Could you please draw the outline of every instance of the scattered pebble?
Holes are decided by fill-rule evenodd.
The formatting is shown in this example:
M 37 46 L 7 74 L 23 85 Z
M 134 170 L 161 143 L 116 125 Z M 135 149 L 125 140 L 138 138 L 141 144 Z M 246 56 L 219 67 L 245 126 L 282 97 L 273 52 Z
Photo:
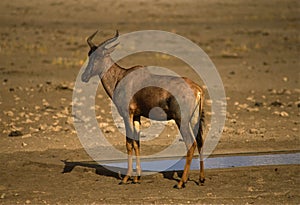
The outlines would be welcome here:
M 24 147 L 28 145 L 28 144 L 24 142 L 23 141 L 21 145 Z
M 39 132 L 39 129 L 31 127 L 29 128 L 30 132 L 35 133 L 35 132 Z
M 259 108 L 258 107 L 252 108 L 248 107 L 247 110 L 249 112 L 258 112 L 259 110 Z
M 105 128 L 104 131 L 106 133 L 114 133 L 115 132 L 115 128 L 113 126 L 109 126 Z
M 254 97 L 255 96 L 250 96 L 245 99 L 252 102 L 255 102 Z
M 72 125 L 73 123 L 73 117 L 69 117 L 71 116 L 67 117 L 66 124 Z
M 256 102 L 255 101 L 254 106 L 258 107 L 262 107 L 263 105 L 263 103 L 261 102 Z
M 280 111 L 280 116 L 284 117 L 288 117 L 289 115 L 287 112 L 283 111 L 281 113 Z
M 103 128 L 108 126 L 109 124 L 105 122 L 100 122 L 99 124 L 100 128 Z
M 21 138 L 25 139 L 23 138 L 28 138 L 33 136 L 29 133 L 30 134 L 26 134 L 21 137 Z
M 243 128 L 239 128 L 241 129 L 237 129 L 235 132 L 236 134 L 241 135 L 245 133 L 247 131 Z
M 255 191 L 254 190 L 254 188 L 252 187 L 248 187 L 248 191 L 251 192 Z
M 280 112 L 279 111 L 275 111 L 274 113 L 273 111 L 273 114 L 278 115 L 282 117 L 287 117 L 290 115 L 288 113 L 284 111 Z
M 283 77 L 283 81 L 286 82 L 288 81 L 288 78 L 287 77 Z
M 249 133 L 252 134 L 263 134 L 267 131 L 266 128 L 257 128 L 259 129 L 255 128 L 251 128 L 250 130 L 249 128 Z M 262 136 L 263 138 L 263 135 Z
M 232 123 L 236 123 L 238 121 L 235 119 L 231 119 L 230 122 Z
M 277 90 L 275 89 L 269 89 L 269 92 L 273 95 L 281 95 L 285 94 L 290 95 L 292 92 L 290 90 L 284 89 Z
M 53 126 L 52 129 L 52 131 L 57 132 L 58 132 L 62 130 L 62 126 L 56 125 L 58 126 Z
M 46 99 L 42 99 L 42 103 L 44 107 L 49 107 L 50 105 L 47 101 Z
M 57 91 L 58 90 L 71 90 L 72 91 L 73 90 L 73 86 L 70 84 L 64 83 L 62 83 L 56 86 Z
M 276 107 L 279 107 L 283 105 L 283 103 L 282 103 L 278 100 L 277 100 L 273 102 L 269 105 Z
M 244 109 L 248 108 L 249 105 L 245 103 L 243 104 L 239 104 L 238 107 Z
M 232 51 L 232 53 L 227 51 L 223 51 L 221 55 L 223 58 L 240 58 L 242 57 L 237 54 L 239 53 L 233 53 Z
M 48 125 L 47 127 L 47 124 L 41 124 L 40 123 L 39 130 L 43 131 L 47 129 Z
M 259 134 L 260 133 L 258 129 L 254 128 L 251 128 L 249 131 L 250 134 Z
M 10 116 L 8 117 L 13 117 L 14 115 L 15 114 L 11 111 L 3 111 L 5 115 Z

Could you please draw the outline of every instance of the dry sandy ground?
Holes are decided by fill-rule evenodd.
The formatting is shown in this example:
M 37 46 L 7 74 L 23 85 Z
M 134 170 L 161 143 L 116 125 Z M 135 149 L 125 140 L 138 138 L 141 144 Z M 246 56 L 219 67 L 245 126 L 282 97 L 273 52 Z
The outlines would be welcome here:
M 33 204 L 132 203 L 153 203 L 264 204 L 296 204 L 300 203 L 299 165 L 273 166 L 221 169 L 210 170 L 206 172 L 207 180 L 205 186 L 197 186 L 194 182 L 197 178 L 197 172 L 192 171 L 187 187 L 181 191 L 173 189 L 177 176 L 171 177 L 173 173 L 163 173 L 144 177 L 142 184 L 136 185 L 118 186 L 119 178 L 116 174 L 107 171 L 100 167 L 84 163 L 91 160 L 82 148 L 73 126 L 71 113 L 72 89 L 79 70 L 86 58 L 88 50 L 85 38 L 97 29 L 102 30 L 95 40 L 99 42 L 113 35 L 117 28 L 122 33 L 147 29 L 157 29 L 176 33 L 190 39 L 201 47 L 210 57 L 216 66 L 224 83 L 227 99 L 227 119 L 224 131 L 215 153 L 259 152 L 299 150 L 299 109 L 300 105 L 299 44 L 299 2 L 295 0 L 281 1 L 239 1 L 235 0 L 223 1 L 173 1 L 159 0 L 154 2 L 129 0 L 121 1 L 74 1 L 50 0 L 44 1 L 34 0 L 30 1 L 2 0 L 0 4 L 0 108 L 0 204 Z M 108 140 L 120 149 L 124 150 L 124 138 L 113 126 L 109 111 L 109 102 L 103 89 L 99 86 L 97 97 L 97 109 L 96 113 Z M 197 81 L 190 69 L 183 63 L 165 56 L 148 54 L 134 56 L 121 63 L 125 66 L 132 66 L 137 64 L 166 66 L 183 76 L 188 76 Z M 172 136 L 175 131 L 170 129 L 165 135 L 145 143 L 145 152 L 150 152 L 169 142 L 167 134 Z M 80 163 L 73 170 L 64 160 Z M 8 135 L 19 133 L 13 131 L 19 131 L 21 136 L 12 137 Z

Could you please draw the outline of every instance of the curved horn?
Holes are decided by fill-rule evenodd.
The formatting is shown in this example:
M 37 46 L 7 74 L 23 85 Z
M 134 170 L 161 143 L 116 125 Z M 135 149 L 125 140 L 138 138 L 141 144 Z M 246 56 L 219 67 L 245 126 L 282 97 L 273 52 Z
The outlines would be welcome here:
M 90 47 L 90 48 L 95 47 L 97 46 L 92 42 L 93 37 L 97 34 L 98 30 L 95 31 L 97 32 L 95 32 L 90 36 L 87 38 L 87 42 Z
M 117 29 L 116 32 L 115 36 L 109 39 L 108 39 L 100 44 L 99 45 L 98 47 L 103 46 L 104 47 L 109 44 L 115 41 L 116 41 L 119 36 L 119 33 Z

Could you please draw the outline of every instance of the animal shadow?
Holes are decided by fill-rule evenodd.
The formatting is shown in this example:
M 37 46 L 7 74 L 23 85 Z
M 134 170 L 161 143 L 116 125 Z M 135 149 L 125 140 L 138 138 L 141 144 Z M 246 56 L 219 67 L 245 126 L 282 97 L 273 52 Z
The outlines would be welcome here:
M 121 180 L 125 175 L 121 173 L 126 173 L 127 169 L 105 166 L 100 165 L 93 161 L 85 161 L 79 162 L 73 161 L 61 160 L 64 164 L 64 169 L 63 167 L 62 173 L 69 173 L 73 171 L 75 167 L 77 167 L 90 168 L 95 169 L 95 174 L 103 176 L 112 177 L 116 179 Z M 160 172 L 163 176 L 163 178 L 174 181 L 179 182 L 181 177 L 182 177 L 183 171 L 163 171 L 165 172 Z M 146 171 L 148 170 L 143 170 Z
M 77 167 L 90 168 L 95 169 L 95 173 L 102 176 L 112 177 L 118 179 L 120 179 L 121 175 L 120 173 L 124 173 L 125 171 L 125 169 L 119 168 L 115 168 L 115 167 L 110 170 L 108 166 L 107 167 L 96 163 L 93 161 L 73 162 L 75 161 L 60 160 L 64 163 L 64 167 L 62 173 L 68 173 L 72 172 L 75 167 Z M 111 170 L 115 170 L 116 171 L 111 171 Z

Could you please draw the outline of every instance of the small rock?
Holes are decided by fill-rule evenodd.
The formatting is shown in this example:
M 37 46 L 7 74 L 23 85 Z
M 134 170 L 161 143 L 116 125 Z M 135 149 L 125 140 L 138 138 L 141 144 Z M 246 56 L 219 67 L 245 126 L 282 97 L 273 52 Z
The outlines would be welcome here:
M 276 107 L 279 107 L 283 105 L 284 104 L 277 100 L 273 102 L 269 105 Z
M 35 132 L 39 132 L 39 129 L 31 127 L 29 128 L 30 132 L 35 133 Z
M 57 121 L 54 121 L 52 125 L 55 126 L 57 126 L 59 124 L 59 120 L 55 120 Z
M 24 138 L 22 139 L 31 137 L 33 136 L 29 133 L 24 135 L 20 138 Z
M 212 197 L 213 195 L 213 193 L 208 193 L 206 194 L 208 197 Z
M 238 121 L 235 119 L 231 119 L 230 122 L 232 123 L 236 123 Z
M 115 132 L 115 128 L 111 126 L 109 126 L 105 128 L 104 131 L 106 133 L 111 133 Z
M 261 102 L 255 102 L 254 106 L 259 107 L 263 106 L 263 103 Z
M 246 103 L 242 104 L 239 104 L 238 106 L 243 109 L 244 109 L 248 108 L 248 104 L 244 104 Z
M 245 129 L 241 128 L 237 130 L 236 131 L 235 133 L 239 135 L 240 135 L 245 133 Z
M 250 96 L 245 99 L 252 102 L 255 102 L 254 97 L 255 96 Z
M 47 127 L 47 124 L 42 124 L 39 126 L 39 130 L 43 131 L 47 129 L 48 125 Z
M 293 93 L 289 90 L 285 90 L 284 94 L 289 95 L 291 95 Z
M 26 204 L 30 204 L 32 202 L 30 200 L 26 200 L 25 202 Z
M 23 142 L 22 143 L 23 148 L 24 147 L 28 145 L 27 143 Z
M 249 131 L 250 134 L 259 134 L 259 130 L 255 128 L 251 128 Z
M 24 135 L 23 134 L 21 131 L 17 130 L 13 131 L 11 131 L 8 136 L 11 137 L 16 137 Z
M 232 53 L 225 51 L 223 52 L 222 52 L 221 56 L 224 58 L 241 58 L 241 56 L 240 56 L 236 53 Z
M 57 86 L 56 87 L 57 90 L 73 90 L 73 88 L 71 84 L 63 83 L 62 83 Z
M 280 116 L 284 117 L 288 117 L 289 115 L 287 112 L 283 111 L 281 113 L 280 111 Z
M 100 122 L 99 124 L 100 128 L 107 127 L 108 125 L 108 123 L 104 122 Z
M 33 123 L 33 121 L 28 118 L 25 120 L 26 125 L 27 124 Z
M 0 197 L 0 199 L 4 199 L 6 195 L 5 193 L 2 193 Z
M 4 114 L 10 117 L 13 117 L 14 115 L 15 114 L 11 111 L 4 111 Z
M 60 112 L 65 115 L 69 115 L 70 113 L 68 109 L 68 107 L 64 107 L 64 109 Z
M 55 132 L 58 132 L 62 130 L 62 127 L 58 125 L 59 126 L 55 126 L 51 129 Z
M 43 106 L 48 107 L 49 107 L 50 104 L 48 103 L 46 99 L 42 99 L 42 102 Z
M 256 107 L 254 108 L 249 108 L 251 107 L 247 108 L 247 111 L 250 112 L 258 112 L 259 110 L 260 109 Z
M 73 117 L 68 117 L 66 121 L 66 124 L 70 124 L 69 125 L 73 124 Z
M 287 77 L 283 77 L 283 81 L 286 82 L 288 81 L 288 78 Z
M 56 117 L 59 118 L 65 118 L 66 116 L 66 115 L 58 112 L 57 114 L 56 112 Z
M 248 191 L 251 192 L 255 191 L 254 190 L 253 187 L 248 187 Z

